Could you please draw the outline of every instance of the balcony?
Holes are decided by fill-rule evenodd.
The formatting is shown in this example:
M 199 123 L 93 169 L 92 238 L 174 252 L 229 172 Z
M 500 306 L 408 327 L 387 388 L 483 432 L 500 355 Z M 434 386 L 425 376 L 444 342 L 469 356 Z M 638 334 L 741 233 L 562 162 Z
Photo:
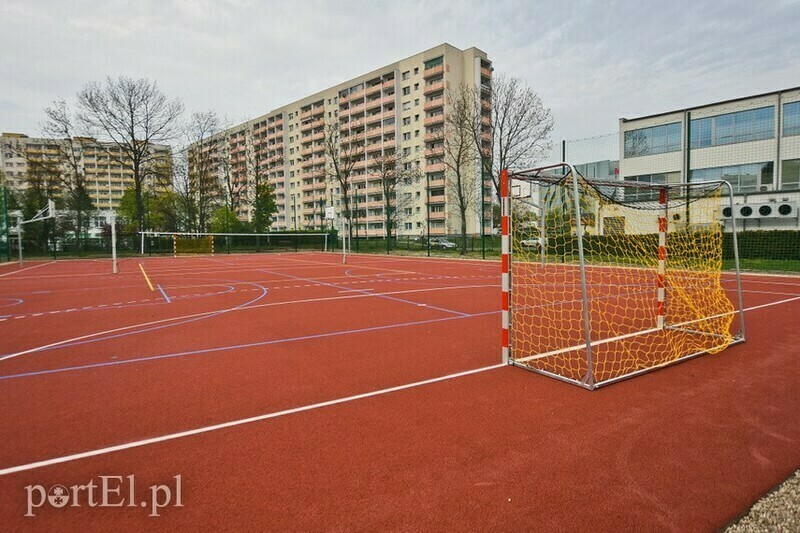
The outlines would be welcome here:
M 442 91 L 444 88 L 444 84 L 443 80 L 442 80 L 426 85 L 423 94 L 427 95 Z
M 429 215 L 431 220 L 443 220 L 446 218 L 445 215 L 445 211 L 441 210 L 443 211 L 431 211 Z
M 492 72 L 489 68 L 485 67 L 481 67 L 480 72 L 482 77 L 491 78 L 492 74 Z
M 439 124 L 443 124 L 444 120 L 444 114 L 434 116 L 430 117 L 426 117 L 424 121 L 424 125 L 427 126 L 425 127 Z
M 444 105 L 446 99 L 442 98 L 438 98 L 438 99 L 430 101 L 425 103 L 424 108 L 425 111 L 430 111 L 435 109 L 440 108 Z
M 428 187 L 431 188 L 440 188 L 445 186 L 445 180 L 442 176 L 442 178 L 434 179 L 429 179 L 428 182 Z
M 367 87 L 365 91 L 365 95 L 368 96 L 378 93 L 382 90 L 382 85 L 383 84 L 380 83 Z
M 340 128 L 345 130 L 350 129 L 354 129 L 359 128 L 363 126 L 365 122 L 363 118 L 351 118 L 351 121 L 340 124 Z
M 366 121 L 364 122 L 368 125 L 379 123 L 383 120 L 384 113 L 376 113 L 375 114 L 366 116 Z
M 442 146 L 435 146 L 437 147 L 430 148 L 425 150 L 425 157 L 440 157 L 444 155 L 444 147 Z
M 395 79 L 390 79 L 392 80 L 385 80 L 382 84 L 382 88 L 387 89 L 387 88 L 391 88 L 395 86 Z
M 444 65 L 440 64 L 432 68 L 425 70 L 423 74 L 423 78 L 426 79 L 438 76 L 444 74 Z
M 445 170 L 445 165 L 442 161 L 442 163 L 427 164 L 425 168 L 426 173 L 427 172 L 444 172 Z
M 350 107 L 350 108 L 346 110 L 342 110 L 340 114 L 344 113 L 345 111 L 350 115 L 360 115 L 364 113 L 365 107 L 366 107 L 364 103 L 360 103 L 358 104 Z
M 303 111 L 302 110 L 299 116 L 300 120 L 305 120 L 311 118 L 312 114 L 311 108 L 307 110 Z

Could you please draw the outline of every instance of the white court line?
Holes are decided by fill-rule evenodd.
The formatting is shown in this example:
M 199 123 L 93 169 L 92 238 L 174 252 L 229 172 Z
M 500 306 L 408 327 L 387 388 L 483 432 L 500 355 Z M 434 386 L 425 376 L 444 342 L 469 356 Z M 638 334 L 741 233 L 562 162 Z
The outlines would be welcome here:
M 265 420 L 326 407 L 413 388 L 475 374 L 508 366 L 506 363 L 497 364 L 397 386 L 307 405 L 275 412 L 169 434 L 88 451 L 0 469 L 0 476 L 16 473 L 116 452 L 219 430 Z M 800 296 L 783 300 L 746 308 L 745 311 L 751 311 L 794 301 L 800 300 Z
M 12 275 L 21 272 L 37 268 L 51 264 L 55 262 L 56 261 L 50 261 L 48 262 L 28 267 L 22 268 L 22 269 L 9 272 L 2 274 L 0 274 L 0 277 L 3 277 Z M 30 279 L 28 278 L 20 278 L 23 279 Z
M 284 410 L 184 431 L 79 453 L 26 464 L 0 469 L 0 476 L 68 462 L 130 449 L 196 435 L 289 415 L 382 395 L 475 374 L 508 366 L 502 363 L 406 384 L 321 402 Z
M 284 305 L 310 303 L 345 299 L 368 298 L 384 295 L 393 295 L 426 292 L 487 287 L 495 288 L 499 285 L 489 284 L 437 287 L 380 293 L 372 293 L 303 299 L 267 303 L 248 306 L 219 309 L 215 310 L 173 317 L 116 328 L 63 340 L 13 353 L 0 357 L 0 362 L 6 360 L 52 348 L 65 344 L 137 328 L 168 323 L 174 321 L 230 312 L 256 309 Z

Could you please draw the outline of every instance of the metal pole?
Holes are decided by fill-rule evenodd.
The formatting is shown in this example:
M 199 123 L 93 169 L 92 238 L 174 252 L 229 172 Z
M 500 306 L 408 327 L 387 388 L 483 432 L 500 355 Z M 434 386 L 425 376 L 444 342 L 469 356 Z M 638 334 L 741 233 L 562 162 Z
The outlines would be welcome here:
M 347 247 L 347 235 L 346 228 L 347 224 L 346 221 L 346 217 L 342 217 L 341 227 L 342 229 L 342 263 L 346 265 Z
M 112 212 L 111 217 L 111 243 L 112 251 L 112 271 L 115 275 L 118 273 L 117 254 L 117 242 L 115 213 Z
M 3 222 L 5 226 L 6 250 L 6 260 L 10 262 L 10 251 L 11 247 L 10 234 L 8 210 L 8 191 L 7 187 L 3 186 L 3 205 L 4 207 L 2 215 L 3 217 Z
M 23 220 L 21 216 L 17 216 L 17 221 L 18 246 L 19 265 L 21 269 L 23 265 Z
M 358 199 L 358 189 L 356 184 L 355 195 L 354 193 L 355 216 L 356 225 L 355 229 L 356 247 L 356 252 L 359 253 L 359 222 Z
M 426 239 L 427 255 L 429 258 L 431 254 L 430 231 L 431 227 L 430 210 L 430 197 L 431 193 L 430 188 L 430 175 L 426 173 L 426 216 L 427 234 Z
M 485 234 L 484 226 L 485 224 L 485 203 L 484 199 L 485 193 L 485 159 L 483 153 L 481 153 L 481 181 L 480 185 L 481 203 L 480 225 L 481 237 L 481 241 L 482 259 L 486 259 Z
M 144 254 L 144 250 L 145 236 L 144 232 L 141 232 L 141 250 L 140 252 L 142 256 Z
M 539 223 L 540 227 L 540 250 L 541 264 L 544 265 L 546 261 L 546 248 L 547 244 L 546 239 L 546 223 L 545 219 L 546 215 L 543 198 L 542 190 L 542 186 L 540 183 L 536 185 L 537 191 L 539 209 L 540 219 Z
M 510 275 L 511 269 L 511 234 L 510 191 L 508 170 L 502 169 L 500 175 L 501 201 L 501 278 L 502 301 L 501 318 L 502 323 L 501 346 L 501 361 L 505 364 L 511 364 L 510 341 L 510 330 L 511 326 L 510 303 L 511 295 L 510 291 L 511 281 Z
M 685 183 L 687 184 L 686 193 L 687 195 L 685 211 L 685 222 L 687 231 L 690 223 L 691 188 L 687 186 L 690 182 L 691 172 L 691 166 L 690 162 L 691 156 L 691 111 L 686 111 L 686 142 L 685 147 L 686 155 L 685 160 L 686 164 L 684 173 L 685 175 Z
M 740 325 L 740 337 L 743 342 L 745 339 L 745 326 L 744 309 L 741 274 L 739 260 L 736 221 L 736 216 L 731 216 L 732 232 L 732 241 L 736 273 L 739 309 Z M 732 186 L 729 182 L 723 180 L 723 184 L 727 185 L 729 194 L 729 205 L 731 209 L 731 214 L 734 215 L 733 209 L 734 207 L 734 198 Z
M 583 308 L 585 335 L 587 362 L 587 374 L 582 380 L 588 388 L 594 389 L 593 361 L 592 356 L 590 313 L 583 243 L 583 233 L 580 208 L 580 191 L 577 171 L 572 165 L 565 163 L 565 167 L 567 167 L 572 174 L 573 194 L 577 238 L 578 244 L 579 262 L 583 303 Z

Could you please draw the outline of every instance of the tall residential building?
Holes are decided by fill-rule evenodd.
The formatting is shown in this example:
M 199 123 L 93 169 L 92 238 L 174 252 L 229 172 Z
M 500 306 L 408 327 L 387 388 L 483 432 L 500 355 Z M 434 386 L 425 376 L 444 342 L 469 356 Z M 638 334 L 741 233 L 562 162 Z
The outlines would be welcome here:
M 127 161 L 123 151 L 113 143 L 103 142 L 87 137 L 74 137 L 72 141 L 77 158 L 79 171 L 84 174 L 88 192 L 96 209 L 101 210 L 112 210 L 118 208 L 120 200 L 125 190 L 134 184 L 132 167 Z M 20 133 L 3 133 L 0 137 L 0 168 L 3 172 L 8 186 L 14 192 L 24 192 L 28 183 L 28 175 L 32 170 L 31 166 L 37 162 L 52 163 L 53 172 L 66 171 L 66 164 L 63 160 L 62 154 L 66 145 L 64 140 L 48 138 L 32 138 Z M 157 159 L 167 165 L 171 163 L 171 147 L 158 144 L 155 148 Z
M 691 181 L 726 180 L 732 184 L 737 206 L 722 217 L 736 216 L 740 229 L 768 229 L 800 227 L 798 208 L 800 201 L 800 87 L 729 100 L 632 119 L 620 119 L 620 151 L 619 172 L 622 179 L 652 183 L 685 183 Z
M 414 177 L 399 182 L 392 205 L 397 207 L 396 235 L 427 235 L 440 235 L 460 232 L 460 216 L 453 200 L 451 171 L 447 169 L 443 136 L 450 107 L 448 92 L 466 84 L 482 98 L 484 139 L 490 134 L 490 95 L 492 67 L 486 53 L 473 47 L 462 51 L 446 43 L 298 100 L 231 128 L 207 141 L 193 145 L 189 151 L 214 166 L 213 179 L 231 183 L 228 189 L 237 191 L 239 217 L 251 220 L 251 202 L 256 172 L 273 186 L 279 211 L 273 220 L 272 230 L 288 230 L 326 227 L 325 208 L 333 205 L 337 218 L 343 213 L 342 187 L 331 177 L 330 166 L 335 158 L 326 149 L 326 139 L 331 140 L 331 128 L 335 128 L 339 144 L 349 147 L 347 155 L 339 151 L 342 160 L 351 155 L 352 170 L 348 179 L 353 223 L 359 235 L 383 235 L 386 200 L 378 171 L 381 162 L 393 154 L 405 170 L 418 170 Z M 475 156 L 464 168 L 473 196 L 467 216 L 467 233 L 480 232 L 480 167 Z M 198 157 L 192 157 L 194 176 L 198 174 Z M 489 207 L 484 219 L 487 226 L 492 222 Z M 485 201 L 492 202 L 489 190 Z

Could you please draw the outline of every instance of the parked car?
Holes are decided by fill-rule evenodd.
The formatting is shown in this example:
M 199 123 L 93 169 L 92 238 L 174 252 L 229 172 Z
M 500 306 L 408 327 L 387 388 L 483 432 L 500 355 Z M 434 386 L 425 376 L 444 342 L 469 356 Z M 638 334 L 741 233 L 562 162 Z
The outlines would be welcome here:
M 436 247 L 443 249 L 454 249 L 457 247 L 456 243 L 444 238 L 432 238 L 430 241 L 431 246 Z
M 521 246 L 526 249 L 531 250 L 539 250 L 541 246 L 539 239 L 525 239 L 520 242 Z

